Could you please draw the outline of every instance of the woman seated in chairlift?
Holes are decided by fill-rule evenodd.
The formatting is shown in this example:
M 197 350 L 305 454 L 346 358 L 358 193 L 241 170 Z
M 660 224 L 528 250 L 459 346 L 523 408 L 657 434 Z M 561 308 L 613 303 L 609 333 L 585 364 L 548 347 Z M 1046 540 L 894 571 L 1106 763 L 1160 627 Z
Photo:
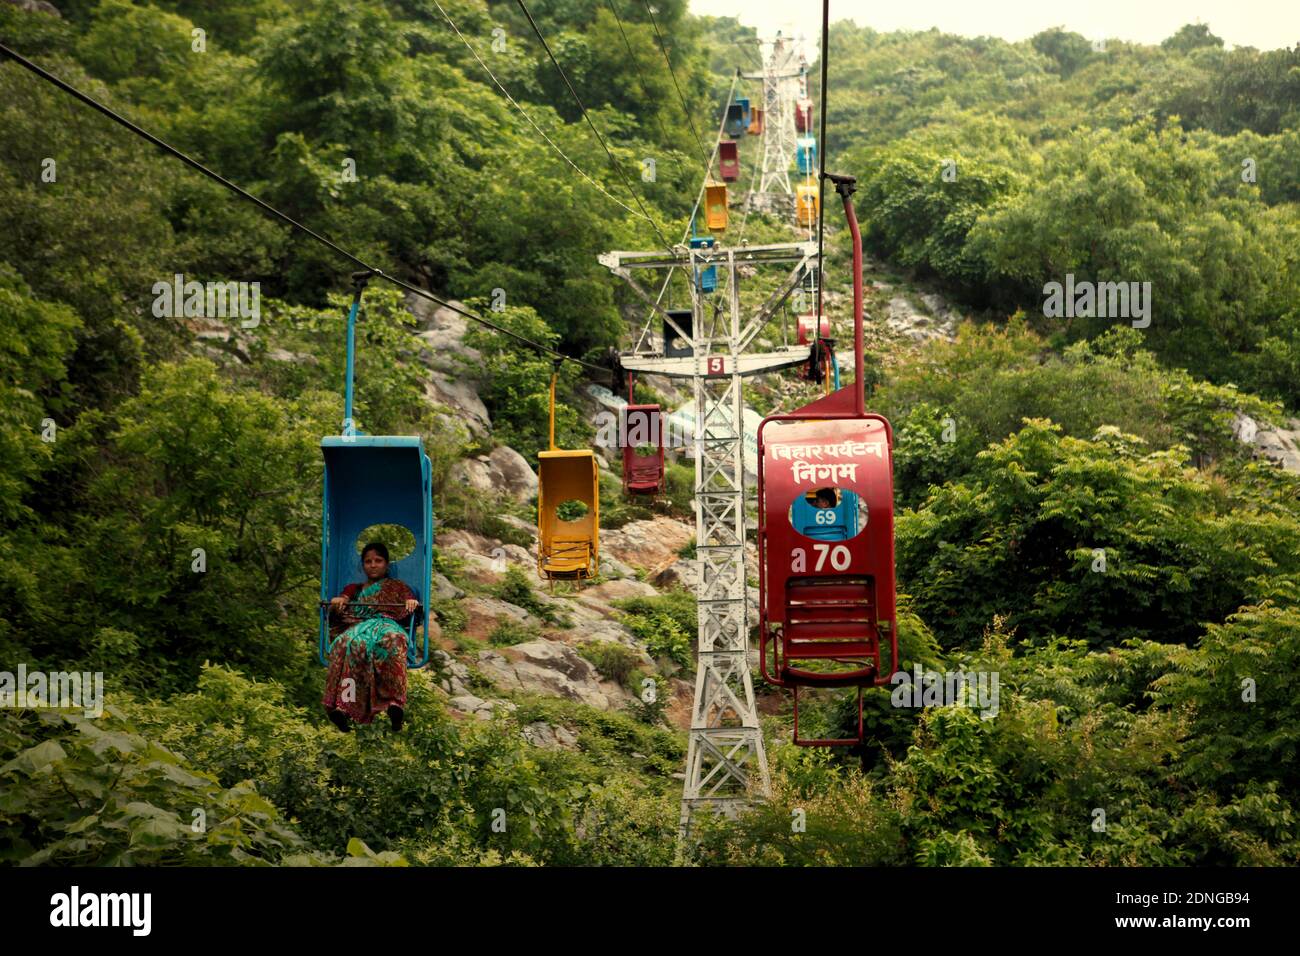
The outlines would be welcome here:
M 814 499 L 814 506 L 819 509 L 831 509 L 836 507 L 837 501 L 836 489 L 832 488 L 823 488 L 816 491 Z
M 388 576 L 389 552 L 382 542 L 371 542 L 362 549 L 362 566 L 367 582 L 349 584 L 340 595 L 330 601 L 330 628 L 329 665 L 322 702 L 331 721 L 342 731 L 350 731 L 350 721 L 371 724 L 377 714 L 387 710 L 394 732 L 402 728 L 406 698 L 407 632 L 404 625 L 419 606 L 413 591 L 401 581 Z

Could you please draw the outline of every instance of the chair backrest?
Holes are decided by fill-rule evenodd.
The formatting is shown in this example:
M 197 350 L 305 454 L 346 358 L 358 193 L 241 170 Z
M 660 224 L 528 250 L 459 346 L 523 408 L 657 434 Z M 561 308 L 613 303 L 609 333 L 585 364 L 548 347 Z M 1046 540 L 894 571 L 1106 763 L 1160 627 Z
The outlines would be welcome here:
M 851 386 L 786 415 L 766 418 L 759 430 L 759 488 L 760 640 L 764 648 L 771 628 L 780 628 L 785 666 L 794 683 L 808 678 L 789 671 L 788 661 L 799 658 L 847 659 L 867 657 L 874 666 L 858 673 L 864 681 L 881 681 L 881 641 L 891 645 L 891 667 L 897 663 L 891 437 L 889 425 L 882 417 L 867 412 L 860 417 L 822 418 L 854 413 Z M 805 495 L 828 486 L 839 489 L 836 507 L 820 511 L 834 515 L 834 521 L 816 521 L 817 510 Z M 865 504 L 867 517 L 864 525 L 858 518 Z
M 705 186 L 705 225 L 712 232 L 725 232 L 728 222 L 728 197 L 726 183 L 712 183 Z
M 799 223 L 806 227 L 812 226 L 817 221 L 819 201 L 818 191 L 816 185 L 806 185 L 800 184 L 796 189 L 797 214 Z
M 725 131 L 729 136 L 736 137 L 744 135 L 751 119 L 747 114 L 748 101 L 738 100 L 728 107 L 725 122 Z
M 812 137 L 803 137 L 796 140 L 796 155 L 799 172 L 806 175 L 811 174 L 817 165 L 816 148 L 816 139 Z
M 858 518 L 859 497 L 851 491 L 844 491 L 839 496 L 839 500 L 833 508 L 819 508 L 805 496 L 796 497 L 792 505 L 792 526 L 805 536 L 819 540 L 843 541 L 855 537 L 859 531 Z
M 400 525 L 412 534 L 416 543 L 411 553 L 391 562 L 389 574 L 408 585 L 421 603 L 425 637 L 422 653 L 414 645 L 414 628 L 408 628 L 408 665 L 419 668 L 427 661 L 428 605 L 432 567 L 433 526 L 429 459 L 418 436 L 328 436 L 320 442 L 326 466 L 323 490 L 321 600 L 326 601 L 342 592 L 347 584 L 363 580 L 357 538 L 370 526 L 382 524 Z M 328 636 L 325 611 L 321 613 L 321 656 L 323 664 Z
M 696 266 L 697 276 L 697 285 L 701 292 L 711 293 L 717 289 L 717 267 L 715 263 L 701 268 Z M 712 249 L 717 241 L 712 237 L 693 236 L 690 240 L 690 247 L 694 249 Z M 690 310 L 685 310 L 688 320 L 690 315 Z M 665 334 L 665 341 L 668 341 L 669 336 Z M 687 329 L 688 325 L 682 325 L 683 329 Z M 665 329 L 669 328 L 665 322 Z
M 623 444 L 623 482 L 625 490 L 642 491 L 658 489 L 664 470 L 664 450 L 661 406 L 655 404 L 640 405 L 626 405 L 622 412 L 623 417 L 621 432 Z M 649 446 L 654 450 L 648 455 L 637 454 L 637 449 L 643 446 Z
M 738 143 L 734 142 L 720 142 L 719 147 L 719 168 L 721 176 L 724 180 L 729 182 L 737 180 L 740 174 L 738 151 Z

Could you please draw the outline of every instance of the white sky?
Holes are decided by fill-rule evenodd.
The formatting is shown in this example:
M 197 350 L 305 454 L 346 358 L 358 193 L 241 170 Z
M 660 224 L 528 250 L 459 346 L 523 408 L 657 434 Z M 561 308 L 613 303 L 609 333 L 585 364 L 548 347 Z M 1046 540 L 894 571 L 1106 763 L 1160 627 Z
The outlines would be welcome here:
M 1012 41 L 1024 39 L 1052 26 L 1062 26 L 1092 39 L 1104 38 L 1156 44 L 1188 22 L 1203 22 L 1229 46 L 1253 46 L 1263 50 L 1300 44 L 1300 0 L 924 0 L 920 2 L 871 2 L 867 0 L 831 0 L 830 21 L 848 19 L 883 32 L 903 29 L 926 30 L 937 26 L 941 31 L 966 36 L 993 35 Z M 820 33 L 821 3 L 810 0 L 688 0 L 692 13 L 716 16 L 738 16 L 743 24 L 756 27 L 761 36 L 771 35 L 781 28 L 786 36 L 803 34 L 808 42 L 807 57 L 811 60 Z

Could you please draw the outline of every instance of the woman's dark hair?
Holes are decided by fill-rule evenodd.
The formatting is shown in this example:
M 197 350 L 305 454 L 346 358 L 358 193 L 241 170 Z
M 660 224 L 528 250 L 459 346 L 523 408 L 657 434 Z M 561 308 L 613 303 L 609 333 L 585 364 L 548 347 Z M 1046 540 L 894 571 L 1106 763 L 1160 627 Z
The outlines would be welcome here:
M 375 541 L 365 545 L 361 553 L 361 558 L 363 562 L 368 552 L 374 551 L 382 557 L 386 562 L 390 561 L 389 552 L 386 546 L 383 542 Z

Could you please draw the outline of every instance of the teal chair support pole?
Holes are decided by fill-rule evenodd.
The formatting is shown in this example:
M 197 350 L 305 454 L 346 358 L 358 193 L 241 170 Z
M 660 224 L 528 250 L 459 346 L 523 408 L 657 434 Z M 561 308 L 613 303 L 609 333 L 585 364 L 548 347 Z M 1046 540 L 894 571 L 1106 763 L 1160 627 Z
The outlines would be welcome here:
M 355 356 L 355 326 L 365 282 L 357 282 L 348 317 L 346 347 L 345 414 L 343 424 L 343 435 L 355 434 L 353 419 L 354 372 Z

